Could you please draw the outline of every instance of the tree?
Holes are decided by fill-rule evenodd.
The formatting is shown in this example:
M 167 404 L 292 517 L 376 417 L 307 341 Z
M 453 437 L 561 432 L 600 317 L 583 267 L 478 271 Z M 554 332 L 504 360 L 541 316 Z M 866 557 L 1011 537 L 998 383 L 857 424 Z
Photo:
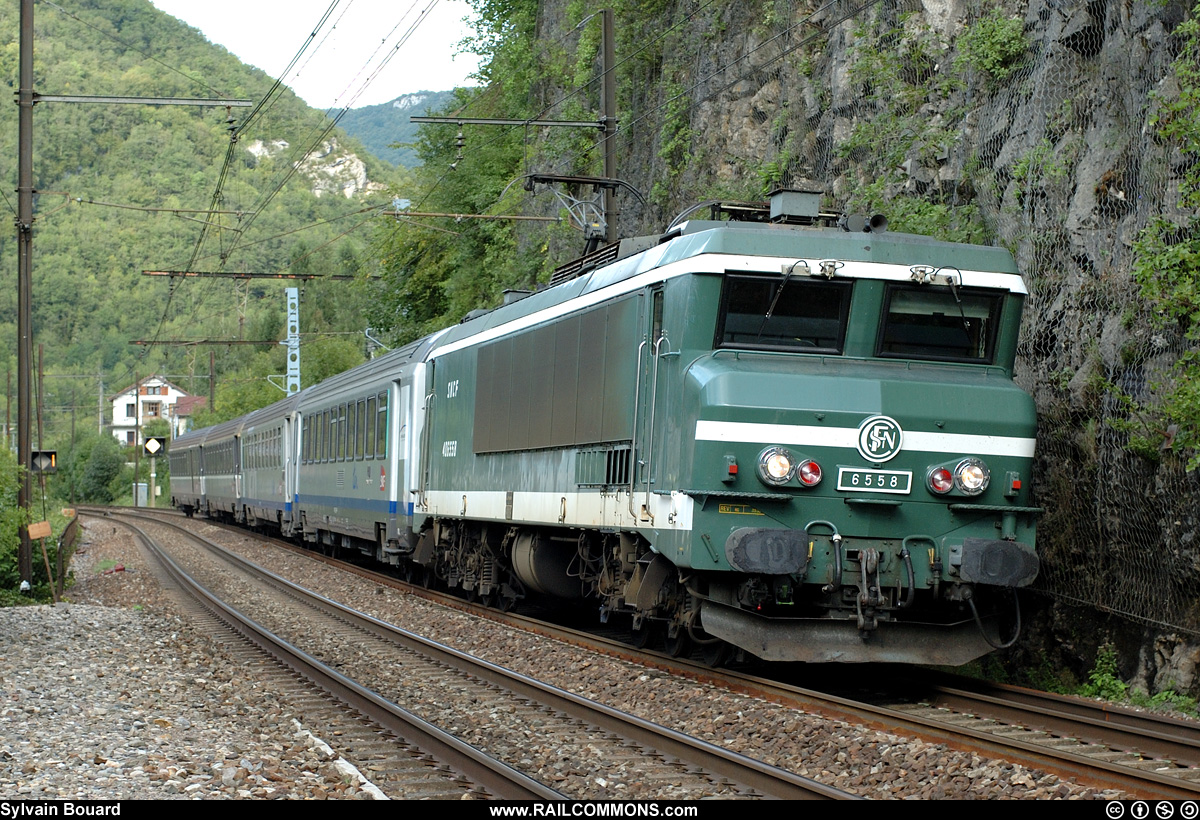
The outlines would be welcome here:
M 109 504 L 117 497 L 112 486 L 113 482 L 119 475 L 125 463 L 125 458 L 118 443 L 110 436 L 101 436 L 91 450 L 90 455 L 80 477 L 78 488 L 78 496 L 81 501 L 103 504 Z

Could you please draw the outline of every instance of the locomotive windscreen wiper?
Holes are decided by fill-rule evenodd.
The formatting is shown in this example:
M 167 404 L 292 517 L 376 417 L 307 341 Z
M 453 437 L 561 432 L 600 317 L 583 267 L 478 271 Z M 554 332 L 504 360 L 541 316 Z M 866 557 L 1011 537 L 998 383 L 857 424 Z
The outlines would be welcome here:
M 797 265 L 803 264 L 807 269 L 807 263 L 803 260 L 798 260 L 785 268 L 783 272 L 783 278 L 774 294 L 766 313 L 755 338 L 756 340 L 760 339 L 767 323 L 770 319 L 776 307 L 780 297 Z
M 952 276 L 948 276 L 947 278 L 950 289 L 959 309 L 963 327 L 969 338 L 971 333 L 970 323 L 965 314 L 962 301 Z M 952 268 L 959 273 L 959 280 L 961 284 L 962 273 L 956 268 Z

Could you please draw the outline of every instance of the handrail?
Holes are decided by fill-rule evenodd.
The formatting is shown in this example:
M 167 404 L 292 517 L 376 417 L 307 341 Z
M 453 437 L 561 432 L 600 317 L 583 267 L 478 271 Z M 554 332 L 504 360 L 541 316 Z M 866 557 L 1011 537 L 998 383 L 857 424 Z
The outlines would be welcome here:
M 647 447 L 646 491 L 644 508 L 649 522 L 654 524 L 654 517 L 650 506 L 651 486 L 653 475 L 652 470 L 658 375 L 661 359 L 659 349 L 663 342 L 668 342 L 665 329 L 656 341 L 654 348 L 654 365 L 651 386 L 651 393 L 648 422 L 649 432 Z
M 420 472 L 420 486 L 418 490 L 418 504 L 422 510 L 427 510 L 427 490 L 431 460 L 430 449 L 431 425 L 431 408 L 435 395 L 435 391 L 431 391 L 426 395 L 423 407 L 421 459 Z
M 633 427 L 631 440 L 629 489 L 627 505 L 630 516 L 635 523 L 638 517 L 633 508 L 633 497 L 638 471 L 637 448 L 639 408 L 642 356 L 644 348 L 647 344 L 647 339 L 643 338 L 638 348 L 638 356 L 635 374 L 635 393 L 633 405 Z

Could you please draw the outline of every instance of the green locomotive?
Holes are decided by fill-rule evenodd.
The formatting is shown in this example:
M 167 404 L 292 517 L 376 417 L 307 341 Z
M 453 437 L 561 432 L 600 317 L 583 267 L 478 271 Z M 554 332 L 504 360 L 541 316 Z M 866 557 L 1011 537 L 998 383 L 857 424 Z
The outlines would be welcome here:
M 698 648 L 714 663 L 739 650 L 767 660 L 960 664 L 1014 641 L 1020 624 L 1014 589 L 1031 584 L 1038 570 L 1029 487 L 1036 423 L 1033 401 L 1011 381 L 1025 287 L 1011 256 L 1004 249 L 948 243 L 889 231 L 882 219 L 841 218 L 821 212 L 817 194 L 779 191 L 765 210 L 714 207 L 713 219 L 683 221 L 659 237 L 623 241 L 561 270 L 553 285 L 432 337 L 415 378 L 426 394 L 410 408 L 411 507 L 388 551 L 412 569 L 505 607 L 532 593 L 595 604 L 602 619 L 628 616 L 636 643 L 661 635 L 672 654 Z

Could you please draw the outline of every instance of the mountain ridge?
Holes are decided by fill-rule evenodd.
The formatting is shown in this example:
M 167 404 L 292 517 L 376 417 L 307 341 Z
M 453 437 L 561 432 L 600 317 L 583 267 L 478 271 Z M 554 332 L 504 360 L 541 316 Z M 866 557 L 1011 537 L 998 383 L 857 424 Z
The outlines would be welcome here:
M 403 94 L 388 102 L 348 110 L 338 123 L 349 135 L 356 138 L 376 157 L 394 166 L 413 168 L 421 165 L 420 160 L 412 147 L 392 147 L 393 145 L 410 146 L 417 138 L 418 126 L 408 121 L 411 116 L 443 109 L 454 97 L 454 90 L 441 91 L 423 91 Z

